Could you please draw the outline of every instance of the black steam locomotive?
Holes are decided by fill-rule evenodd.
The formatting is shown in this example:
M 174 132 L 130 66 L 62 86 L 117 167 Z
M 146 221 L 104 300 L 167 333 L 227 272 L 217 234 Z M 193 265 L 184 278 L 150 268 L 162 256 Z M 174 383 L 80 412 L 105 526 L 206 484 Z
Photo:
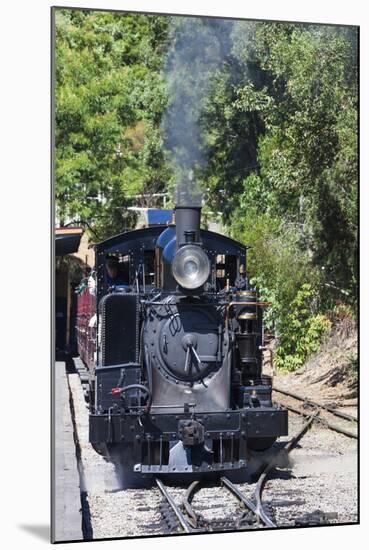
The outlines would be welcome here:
M 161 474 L 198 474 L 237 471 L 247 468 L 250 451 L 268 449 L 279 436 L 287 434 L 287 412 L 272 405 L 271 396 L 271 378 L 262 374 L 263 325 L 262 308 L 265 304 L 259 300 L 255 291 L 249 288 L 244 272 L 246 264 L 246 247 L 238 242 L 220 234 L 200 229 L 200 206 L 175 206 L 175 223 L 127 232 L 109 239 L 97 245 L 96 272 L 96 329 L 96 348 L 84 359 L 89 362 L 90 382 L 90 441 L 97 451 L 122 464 L 123 468 L 138 478 Z M 118 284 L 113 284 L 107 275 L 106 265 L 108 258 L 115 258 L 119 272 Z

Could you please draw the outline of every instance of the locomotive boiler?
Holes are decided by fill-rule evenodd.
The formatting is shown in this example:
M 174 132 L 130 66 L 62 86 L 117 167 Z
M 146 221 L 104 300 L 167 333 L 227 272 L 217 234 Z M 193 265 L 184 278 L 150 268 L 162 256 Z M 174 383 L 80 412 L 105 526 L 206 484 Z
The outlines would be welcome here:
M 96 245 L 96 323 L 86 322 L 79 331 L 80 353 L 89 366 L 89 438 L 94 448 L 108 458 L 120 463 L 126 473 L 137 479 L 162 474 L 216 474 L 247 469 L 250 453 L 269 448 L 278 436 L 287 435 L 287 412 L 273 405 L 271 378 L 262 374 L 263 332 L 263 303 L 249 286 L 245 274 L 247 247 L 223 235 L 200 229 L 201 207 L 189 204 L 175 207 L 175 220 L 167 226 L 155 226 L 127 232 Z M 107 274 L 106 262 L 113 257 L 120 275 L 118 284 L 112 283 Z

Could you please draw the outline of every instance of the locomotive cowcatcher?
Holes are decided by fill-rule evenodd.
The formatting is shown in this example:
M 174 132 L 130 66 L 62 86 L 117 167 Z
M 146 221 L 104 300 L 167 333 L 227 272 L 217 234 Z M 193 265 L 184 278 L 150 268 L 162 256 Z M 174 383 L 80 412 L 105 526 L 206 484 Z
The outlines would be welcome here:
M 237 241 L 211 231 L 200 229 L 201 207 L 189 205 L 177 205 L 174 212 L 175 223 L 130 231 L 96 244 L 96 288 L 87 288 L 80 294 L 77 318 L 77 334 L 80 355 L 87 365 L 89 374 L 89 439 L 95 449 L 107 458 L 120 463 L 126 473 L 140 479 L 159 474 L 216 474 L 247 469 L 250 453 L 269 448 L 279 436 L 287 435 L 287 412 L 273 405 L 271 378 L 262 374 L 263 334 L 263 303 L 249 286 L 245 275 L 246 247 Z M 119 284 L 113 285 L 107 274 L 106 263 L 109 258 L 117 262 Z

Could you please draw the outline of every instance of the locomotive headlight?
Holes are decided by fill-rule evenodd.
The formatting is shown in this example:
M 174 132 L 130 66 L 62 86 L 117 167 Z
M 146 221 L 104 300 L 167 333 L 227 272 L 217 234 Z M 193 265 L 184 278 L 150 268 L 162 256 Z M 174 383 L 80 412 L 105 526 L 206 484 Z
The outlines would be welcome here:
M 185 245 L 178 250 L 174 257 L 172 264 L 172 272 L 175 279 L 180 286 L 187 289 L 196 289 L 203 285 L 208 279 L 210 272 L 210 263 L 208 257 L 201 247 L 194 245 Z

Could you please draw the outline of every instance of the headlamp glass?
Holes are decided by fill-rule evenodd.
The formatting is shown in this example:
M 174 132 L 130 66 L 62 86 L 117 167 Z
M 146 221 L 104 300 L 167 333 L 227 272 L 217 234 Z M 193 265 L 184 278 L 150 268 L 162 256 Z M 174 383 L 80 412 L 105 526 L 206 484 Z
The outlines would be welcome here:
M 175 279 L 180 286 L 187 289 L 196 289 L 203 285 L 208 279 L 210 272 L 210 262 L 205 252 L 199 246 L 193 245 L 185 245 L 179 249 L 174 257 L 172 264 L 172 272 Z

